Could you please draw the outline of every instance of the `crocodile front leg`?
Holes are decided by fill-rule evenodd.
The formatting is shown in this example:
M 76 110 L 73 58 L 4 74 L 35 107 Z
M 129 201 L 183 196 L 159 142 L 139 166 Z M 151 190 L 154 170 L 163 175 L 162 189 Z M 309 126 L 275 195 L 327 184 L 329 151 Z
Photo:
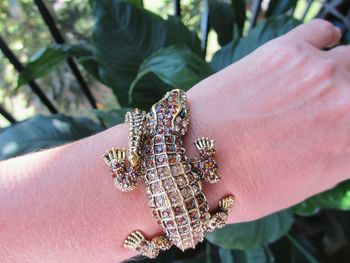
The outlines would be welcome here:
M 142 167 L 140 163 L 140 151 L 143 134 L 145 127 L 145 112 L 141 111 L 135 108 L 134 110 L 127 113 L 125 117 L 125 121 L 129 124 L 128 145 L 128 150 L 123 149 L 119 149 L 112 148 L 106 152 L 106 154 L 102 157 L 104 161 L 109 167 L 111 172 L 114 179 L 114 185 L 120 190 L 124 192 L 133 190 L 138 183 L 138 182 L 142 177 Z
M 161 250 L 165 250 L 169 249 L 172 245 L 171 241 L 167 238 L 164 236 L 157 236 L 155 237 L 151 240 L 146 240 L 142 233 L 140 231 L 136 230 L 129 234 L 124 241 L 124 247 L 126 247 L 134 250 L 140 253 L 144 256 L 146 256 L 150 258 L 156 258 Z
M 134 189 L 138 183 L 141 177 L 141 172 L 139 166 L 132 166 L 130 162 L 126 158 L 126 150 L 117 148 L 110 148 L 102 158 L 107 165 L 109 166 L 112 176 L 114 180 L 114 185 L 120 190 L 124 192 L 130 191 Z
M 208 138 L 203 137 L 198 139 L 194 142 L 195 146 L 199 152 L 200 158 L 192 158 L 192 163 L 195 169 L 198 173 L 201 179 L 209 183 L 217 183 L 221 177 L 217 166 L 215 154 L 216 154 L 214 147 L 214 141 Z

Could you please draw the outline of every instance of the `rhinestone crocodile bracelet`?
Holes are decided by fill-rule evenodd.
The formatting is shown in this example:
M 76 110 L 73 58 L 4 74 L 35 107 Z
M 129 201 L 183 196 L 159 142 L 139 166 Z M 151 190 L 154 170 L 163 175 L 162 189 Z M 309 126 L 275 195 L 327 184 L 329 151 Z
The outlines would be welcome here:
M 151 111 L 146 113 L 137 109 L 127 113 L 125 117 L 126 121 L 129 125 L 128 144 L 128 150 L 122 149 L 110 148 L 103 157 L 104 162 L 109 166 L 116 187 L 122 191 L 132 191 L 141 179 L 146 184 L 146 193 L 149 206 L 152 210 L 154 218 L 164 231 L 164 235 L 157 236 L 148 241 L 139 230 L 134 231 L 125 238 L 124 246 L 132 249 L 150 258 L 155 258 L 161 250 L 167 250 L 174 244 L 183 251 L 188 248 L 194 248 L 196 244 L 203 241 L 205 232 L 210 232 L 225 225 L 231 208 L 235 199 L 230 195 L 221 199 L 219 203 L 219 211 L 213 214 L 209 214 L 209 207 L 202 189 L 202 180 L 209 183 L 215 183 L 221 180 L 215 157 L 214 141 L 207 138 L 197 139 L 194 143 L 199 152 L 199 158 L 190 158 L 185 155 L 182 139 L 186 132 L 189 124 L 189 109 L 185 92 L 176 89 L 169 92 L 157 103 L 153 105 Z

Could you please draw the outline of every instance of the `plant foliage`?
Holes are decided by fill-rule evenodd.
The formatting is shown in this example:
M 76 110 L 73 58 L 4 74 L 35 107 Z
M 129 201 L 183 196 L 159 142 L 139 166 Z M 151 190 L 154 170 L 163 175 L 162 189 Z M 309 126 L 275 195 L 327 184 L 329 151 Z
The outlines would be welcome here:
M 18 88 L 36 78 L 40 78 L 54 70 L 69 57 L 74 58 L 90 75 L 110 88 L 122 107 L 105 110 L 96 110 L 95 114 L 103 125 L 107 127 L 123 122 L 125 112 L 131 107 L 138 107 L 146 110 L 167 91 L 175 87 L 187 90 L 206 77 L 240 59 L 268 41 L 285 33 L 302 22 L 290 16 L 298 1 L 271 1 L 264 18 L 260 19 L 256 27 L 246 30 L 246 4 L 244 0 L 231 1 L 221 0 L 209 0 L 209 8 L 210 22 L 218 37 L 218 41 L 221 46 L 210 61 L 206 61 L 197 33 L 189 30 L 178 17 L 170 16 L 165 19 L 145 9 L 141 1 L 103 0 L 91 1 L 94 20 L 94 26 L 91 43 L 52 45 L 40 50 L 27 65 L 18 80 Z M 273 262 L 277 259 L 289 257 L 288 262 L 294 262 L 291 255 L 303 261 L 313 261 L 314 257 L 304 249 L 313 250 L 311 242 L 306 235 L 301 236 L 293 225 L 296 219 L 305 221 L 309 219 L 299 216 L 314 215 L 327 208 L 346 210 L 350 210 L 350 180 L 324 193 L 315 196 L 291 208 L 252 222 L 230 225 L 207 235 L 208 243 L 193 252 L 179 253 L 175 248 L 162 254 L 157 262 L 170 262 L 176 259 L 176 262 L 216 262 Z M 49 117 L 39 116 L 11 126 L 0 132 L 0 159 L 2 160 L 41 149 L 55 146 L 82 138 L 102 130 L 103 126 L 85 118 L 77 118 L 58 115 Z M 287 233 L 299 234 L 298 238 L 284 237 Z

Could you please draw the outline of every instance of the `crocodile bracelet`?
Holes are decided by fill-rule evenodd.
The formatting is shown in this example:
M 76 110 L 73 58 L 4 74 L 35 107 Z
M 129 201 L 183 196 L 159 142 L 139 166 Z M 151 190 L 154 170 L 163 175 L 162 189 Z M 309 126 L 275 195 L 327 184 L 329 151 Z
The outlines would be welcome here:
M 221 199 L 219 203 L 219 211 L 213 214 L 209 214 L 209 207 L 202 189 L 202 180 L 211 183 L 219 182 L 220 176 L 215 157 L 214 141 L 207 138 L 197 139 L 194 143 L 199 152 L 199 158 L 190 158 L 185 155 L 182 139 L 186 132 L 189 124 L 189 109 L 185 92 L 176 89 L 169 92 L 157 103 L 153 105 L 151 111 L 147 113 L 136 109 L 127 113 L 125 117 L 126 121 L 129 125 L 128 144 L 128 149 L 110 148 L 103 157 L 104 162 L 109 166 L 116 187 L 122 191 L 132 191 L 141 179 L 146 184 L 146 193 L 149 206 L 152 210 L 154 218 L 164 231 L 164 235 L 157 236 L 148 241 L 139 230 L 134 231 L 125 238 L 124 246 L 132 249 L 150 258 L 155 258 L 161 250 L 168 250 L 173 244 L 183 251 L 188 248 L 194 248 L 196 244 L 203 241 L 205 232 L 210 232 L 225 225 L 231 208 L 234 202 L 234 197 L 230 195 Z

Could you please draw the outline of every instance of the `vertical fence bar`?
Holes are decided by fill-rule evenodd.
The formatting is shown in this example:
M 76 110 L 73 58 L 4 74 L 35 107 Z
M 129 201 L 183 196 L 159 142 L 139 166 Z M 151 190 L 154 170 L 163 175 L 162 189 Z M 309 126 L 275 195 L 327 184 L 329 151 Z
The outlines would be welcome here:
M 206 54 L 208 38 L 209 28 L 210 27 L 209 22 L 209 5 L 208 0 L 205 0 L 204 3 L 204 12 L 202 16 L 201 23 L 201 35 L 202 33 L 201 48 L 203 53 Z
M 250 30 L 256 26 L 257 20 L 260 12 L 262 0 L 254 0 L 252 4 L 252 15 L 250 23 Z
M 306 16 L 308 13 L 312 4 L 313 4 L 313 0 L 308 0 L 307 6 L 306 7 L 303 13 L 301 20 L 304 21 L 306 17 Z
M 181 17 L 181 1 L 179 0 L 173 0 L 174 9 L 174 13 L 177 17 Z
M 7 111 L 0 105 L 0 114 L 5 118 L 12 124 L 17 122 L 15 118 Z
M 9 48 L 6 43 L 0 35 L 0 48 L 5 56 L 20 74 L 23 70 L 24 68 L 23 66 L 12 51 Z M 34 81 L 30 81 L 28 84 L 33 92 L 37 95 L 42 102 L 48 109 L 51 113 L 58 113 L 57 109 L 56 109 L 41 89 L 38 84 Z
M 54 38 L 55 42 L 59 44 L 63 44 L 66 42 L 65 41 L 62 35 L 58 29 L 52 16 L 43 1 L 39 0 L 34 0 L 34 2 L 38 8 L 39 11 L 41 15 L 49 29 L 53 38 Z M 92 107 L 96 109 L 97 108 L 96 101 L 91 92 L 86 82 L 80 72 L 76 64 L 72 58 L 68 58 L 67 63 L 78 82 L 82 90 Z

